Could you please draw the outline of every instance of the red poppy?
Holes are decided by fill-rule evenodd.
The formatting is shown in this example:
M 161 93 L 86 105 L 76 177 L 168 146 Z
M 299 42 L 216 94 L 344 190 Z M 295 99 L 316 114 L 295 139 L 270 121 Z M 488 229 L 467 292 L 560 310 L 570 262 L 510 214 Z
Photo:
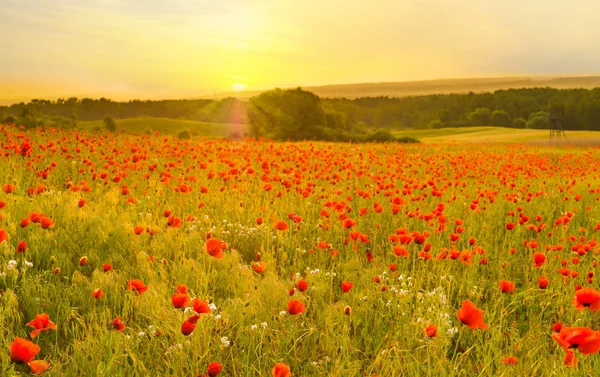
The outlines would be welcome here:
M 195 315 L 189 318 L 184 321 L 181 327 L 181 331 L 183 335 L 187 336 L 191 334 L 194 330 L 196 326 L 197 322 L 199 318 L 199 315 Z
M 82 198 L 82 200 L 81 198 L 78 202 L 78 206 L 79 208 L 83 208 L 86 204 L 86 200 Z
M 19 363 L 27 363 L 33 360 L 40 351 L 40 347 L 36 344 L 28 340 L 18 337 L 10 344 L 10 353 L 11 361 Z
M 43 360 L 36 360 L 28 362 L 28 366 L 30 367 L 31 371 L 32 374 L 36 375 L 40 375 L 44 373 L 48 368 L 50 364 L 47 362 Z
M 538 281 L 538 284 L 539 288 L 544 289 L 546 289 L 549 283 L 548 279 L 546 277 L 542 276 L 541 276 Z
M 577 327 L 573 328 L 569 327 L 563 327 L 559 333 L 553 332 L 552 336 L 567 352 L 572 349 L 576 349 L 583 354 L 597 353 L 600 349 L 600 332 L 591 329 L 586 327 Z
M 345 219 L 344 221 L 343 219 L 342 225 L 343 229 L 349 229 L 353 228 L 356 224 L 356 221 L 352 219 Z
M 6 230 L 2 229 L 0 229 L 0 243 L 1 243 L 8 239 L 8 232 Z
M 198 298 L 194 298 L 192 301 L 192 306 L 195 312 L 199 314 L 207 314 L 211 312 L 211 309 L 207 301 L 203 300 L 201 300 Z
M 82 256 L 79 260 L 79 266 L 85 266 L 87 264 L 87 260 L 88 260 L 86 256 Z
M 215 238 L 211 238 L 206 241 L 206 247 L 207 253 L 217 259 L 221 259 L 223 256 L 223 245 L 221 241 L 221 240 Z
M 277 230 L 283 231 L 287 231 L 288 229 L 288 224 L 284 221 L 280 220 L 275 223 L 274 228 Z
M 292 300 L 288 302 L 287 308 L 287 312 L 292 315 L 297 315 L 303 313 L 305 310 L 305 306 L 301 301 L 297 300 Z
M 16 186 L 13 184 L 5 184 L 3 187 L 3 189 L 6 194 L 10 194 L 15 192 L 16 190 Z
M 506 365 L 517 365 L 518 363 L 518 359 L 514 356 L 509 356 L 503 359 L 503 363 Z
M 222 366 L 217 362 L 212 362 L 208 365 L 207 369 L 207 373 L 209 377 L 215 377 L 221 372 L 222 368 Z
M 500 280 L 499 284 L 500 290 L 504 293 L 510 293 L 514 291 L 515 290 L 515 286 L 513 282 L 504 280 Z
M 341 284 L 342 291 L 345 293 L 347 293 L 355 286 L 350 282 L 346 281 L 342 281 Z
M 539 268 L 544 264 L 546 260 L 546 256 L 542 253 L 540 252 L 536 252 L 533 257 L 534 261 L 534 266 L 535 268 Z
M 113 266 L 109 264 L 106 263 L 102 265 L 102 270 L 105 272 L 111 271 L 113 268 Z
M 576 291 L 572 301 L 573 304 L 577 310 L 583 310 L 588 307 L 591 311 L 595 311 L 600 310 L 600 292 L 592 288 L 583 288 Z
M 423 330 L 426 335 L 431 338 L 436 337 L 437 335 L 437 328 L 435 325 L 431 324 L 430 324 Z
M 145 231 L 144 227 L 140 226 L 134 226 L 133 230 L 134 234 L 139 235 L 141 235 Z
M 309 286 L 308 282 L 304 280 L 299 280 L 296 285 L 296 287 L 299 291 L 303 292 L 307 290 Z
M 48 314 L 44 313 L 40 314 L 36 314 L 35 319 L 29 322 L 27 326 L 35 329 L 30 334 L 32 339 L 36 337 L 40 332 L 46 331 L 50 329 L 56 330 L 57 326 L 50 320 Z
M 277 363 L 272 370 L 272 376 L 275 377 L 287 377 L 291 376 L 291 372 L 289 366 L 283 363 Z
M 138 279 L 127 280 L 127 286 L 128 290 L 137 292 L 139 296 L 140 295 L 145 292 L 148 288 L 148 287 L 144 285 L 143 281 Z
M 177 309 L 188 306 L 191 304 L 191 300 L 188 294 L 188 290 L 186 286 L 182 284 L 178 284 L 176 291 L 172 296 L 172 305 Z
M 41 218 L 40 223 L 42 228 L 44 229 L 48 229 L 54 227 L 55 223 L 52 219 L 45 216 Z
M 117 317 L 116 319 L 112 321 L 112 326 L 115 330 L 119 332 L 123 332 L 125 328 L 125 324 L 120 320 L 120 317 Z
M 16 249 L 17 253 L 21 254 L 22 253 L 26 251 L 28 245 L 26 241 L 22 241 L 20 242 L 19 242 Z
M 96 299 L 102 298 L 104 294 L 103 292 L 99 287 L 92 292 L 92 296 Z
M 488 328 L 484 321 L 483 314 L 484 311 L 477 308 L 472 302 L 468 300 L 464 300 L 460 309 L 458 310 L 457 315 L 458 320 L 469 327 L 473 329 L 479 328 L 484 330 Z
M 255 272 L 259 273 L 263 273 L 266 269 L 266 264 L 264 261 L 254 262 L 254 260 L 251 264 L 252 267 Z

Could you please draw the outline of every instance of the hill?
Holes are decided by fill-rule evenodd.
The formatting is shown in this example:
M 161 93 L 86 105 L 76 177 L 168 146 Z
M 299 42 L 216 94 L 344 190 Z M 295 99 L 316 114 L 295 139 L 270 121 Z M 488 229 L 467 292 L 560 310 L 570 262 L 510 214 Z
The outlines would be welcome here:
M 208 137 L 227 137 L 232 133 L 237 131 L 243 133 L 243 125 L 205 122 L 166 118 L 146 117 L 137 117 L 139 118 L 117 119 L 116 122 L 118 129 L 129 133 L 159 132 L 165 134 L 174 135 L 183 130 L 187 130 L 196 135 Z M 96 128 L 103 128 L 103 121 L 90 121 L 88 122 L 81 122 L 80 125 L 83 129 L 90 131 Z

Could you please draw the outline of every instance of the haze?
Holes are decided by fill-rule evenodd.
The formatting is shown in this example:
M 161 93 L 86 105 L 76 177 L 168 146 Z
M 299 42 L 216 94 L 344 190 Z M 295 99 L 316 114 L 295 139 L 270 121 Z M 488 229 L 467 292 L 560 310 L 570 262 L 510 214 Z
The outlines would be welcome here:
M 232 0 L 228 1 L 176 0 L 86 1 L 2 0 L 0 7 L 0 100 L 5 103 L 21 100 L 75 96 L 108 97 L 121 100 L 135 98 L 182 98 L 243 89 L 254 90 L 280 87 L 461 77 L 521 75 L 568 75 L 597 73 L 600 66 L 600 28 L 596 27 L 600 4 L 595 0 L 515 0 L 495 1 L 473 0 L 304 0 L 300 1 Z

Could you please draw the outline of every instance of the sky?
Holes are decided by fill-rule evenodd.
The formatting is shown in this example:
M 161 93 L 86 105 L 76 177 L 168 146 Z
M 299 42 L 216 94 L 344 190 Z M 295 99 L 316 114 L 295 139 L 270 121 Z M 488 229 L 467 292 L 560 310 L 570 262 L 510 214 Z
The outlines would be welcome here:
M 0 102 L 73 96 L 106 97 L 116 99 L 190 98 L 235 89 L 260 90 L 269 88 L 369 82 L 382 82 L 448 78 L 525 75 L 578 75 L 597 74 L 600 70 L 600 28 L 597 23 L 600 6 L 599 0 L 251 0 L 0 0 Z

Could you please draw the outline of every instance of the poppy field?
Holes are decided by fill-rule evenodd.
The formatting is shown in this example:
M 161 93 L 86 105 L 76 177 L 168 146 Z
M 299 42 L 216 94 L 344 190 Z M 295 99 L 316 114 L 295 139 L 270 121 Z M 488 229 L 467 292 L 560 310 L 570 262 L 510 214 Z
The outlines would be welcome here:
M 26 131 L 9 125 L 0 127 L 0 376 L 101 376 L 489 376 L 593 375 L 600 366 L 600 291 L 596 290 L 600 221 L 600 150 L 596 148 L 556 148 L 520 145 L 440 144 L 422 145 L 208 140 L 200 138 L 184 140 L 156 133 L 151 135 L 103 134 L 51 129 Z

